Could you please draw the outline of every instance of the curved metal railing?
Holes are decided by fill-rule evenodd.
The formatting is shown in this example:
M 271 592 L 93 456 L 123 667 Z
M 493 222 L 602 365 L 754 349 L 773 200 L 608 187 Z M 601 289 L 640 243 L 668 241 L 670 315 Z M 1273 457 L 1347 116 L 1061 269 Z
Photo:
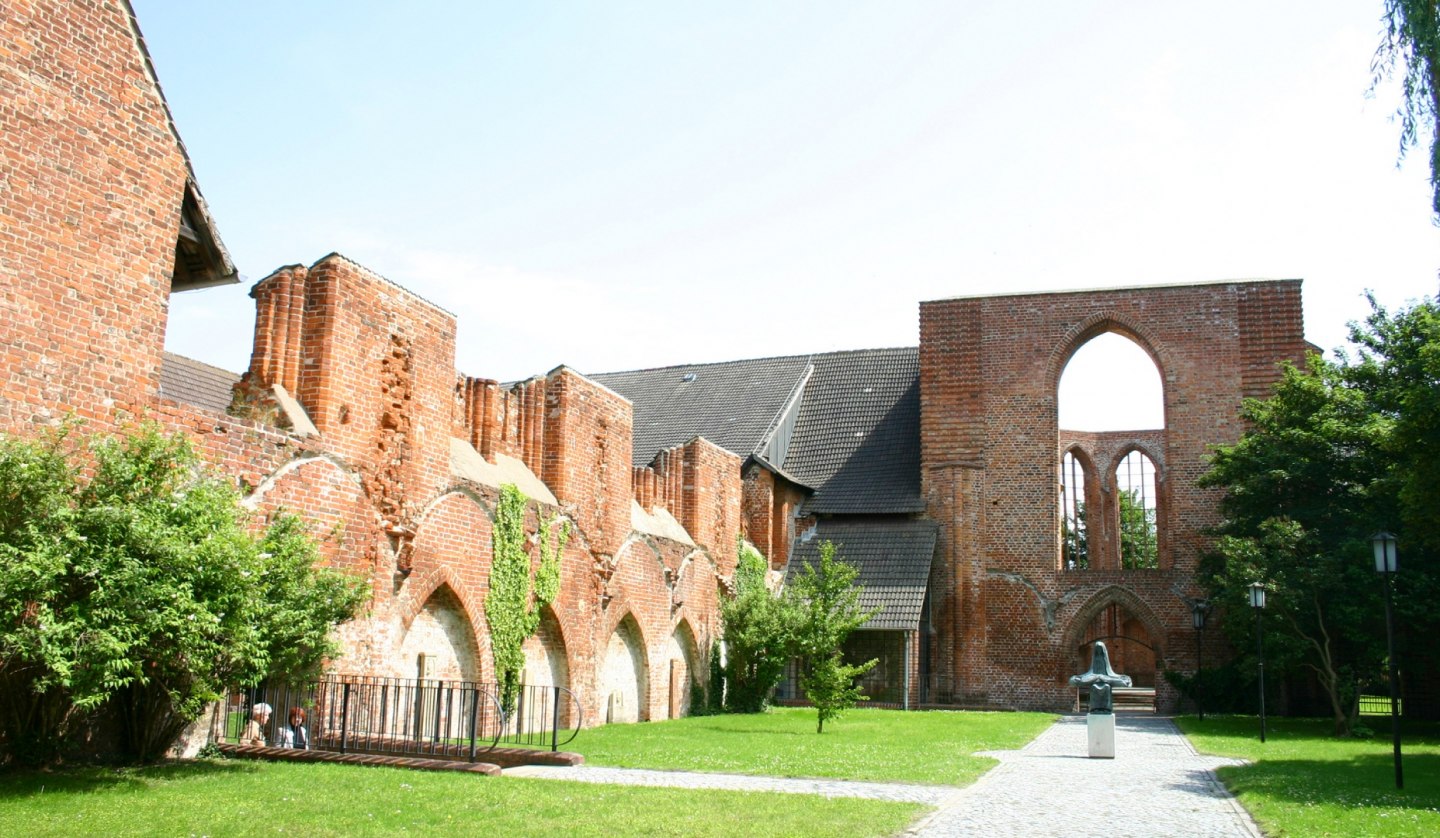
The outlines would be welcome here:
M 501 740 L 504 744 L 530 748 L 547 747 L 553 751 L 573 740 L 578 734 L 583 718 L 583 707 L 573 692 L 563 686 L 523 685 L 518 690 L 513 711 L 507 716 Z
M 521 685 L 510 713 L 504 711 L 497 685 L 479 682 L 332 674 L 300 687 L 259 687 L 236 692 L 216 710 L 213 734 L 216 741 L 238 743 L 253 706 L 263 701 L 276 708 L 262 731 L 266 742 L 276 743 L 287 721 L 289 707 L 302 708 L 311 748 L 338 752 L 427 757 L 473 761 L 500 746 L 555 750 L 577 737 L 583 720 L 583 706 L 571 690 L 559 686 Z

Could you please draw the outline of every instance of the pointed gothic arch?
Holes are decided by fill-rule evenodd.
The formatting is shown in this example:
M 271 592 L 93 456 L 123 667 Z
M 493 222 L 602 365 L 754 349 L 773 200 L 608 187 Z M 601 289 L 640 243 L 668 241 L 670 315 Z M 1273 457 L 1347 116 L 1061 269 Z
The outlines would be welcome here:
M 1117 585 L 1111 585 L 1092 594 L 1077 610 L 1067 624 L 1063 637 L 1062 678 L 1089 667 L 1089 651 L 1095 640 L 1105 640 L 1116 671 L 1131 676 L 1137 686 L 1155 686 L 1164 656 L 1164 626 L 1149 606 L 1133 592 Z
M 598 678 L 600 688 L 598 698 L 602 703 L 601 718 L 607 723 L 622 723 L 649 720 L 649 668 L 646 644 L 638 622 L 632 614 L 628 612 L 616 622 L 609 636 Z
M 440 583 L 406 623 L 406 630 L 399 643 L 393 667 L 399 677 L 435 679 L 450 681 L 482 681 L 482 663 L 475 625 L 461 599 L 448 583 Z

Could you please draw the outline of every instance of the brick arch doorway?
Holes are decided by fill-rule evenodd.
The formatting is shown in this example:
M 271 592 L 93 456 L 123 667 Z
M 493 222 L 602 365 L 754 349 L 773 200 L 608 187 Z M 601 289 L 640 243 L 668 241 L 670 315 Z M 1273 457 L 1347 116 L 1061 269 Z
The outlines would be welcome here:
M 1090 667 L 1093 645 L 1102 640 L 1106 645 L 1112 668 L 1115 672 L 1130 676 L 1135 687 L 1156 687 L 1158 673 L 1159 651 L 1142 622 L 1132 618 L 1119 623 L 1117 628 L 1101 628 L 1096 630 L 1111 632 L 1103 634 L 1092 634 L 1074 647 L 1078 667 L 1075 672 L 1084 672 Z M 1097 623 L 1113 625 L 1108 614 L 1103 613 L 1096 619 Z M 1115 609 L 1123 612 L 1123 606 L 1113 605 L 1105 611 Z
M 1136 687 L 1156 687 L 1159 679 L 1159 668 L 1164 659 L 1163 648 L 1164 636 L 1161 625 L 1147 604 L 1130 590 L 1119 586 L 1110 586 L 1098 592 L 1076 613 L 1065 634 L 1064 648 L 1073 650 L 1069 675 L 1088 670 L 1091 662 L 1091 648 L 1096 641 L 1105 640 L 1114 671 L 1130 676 Z

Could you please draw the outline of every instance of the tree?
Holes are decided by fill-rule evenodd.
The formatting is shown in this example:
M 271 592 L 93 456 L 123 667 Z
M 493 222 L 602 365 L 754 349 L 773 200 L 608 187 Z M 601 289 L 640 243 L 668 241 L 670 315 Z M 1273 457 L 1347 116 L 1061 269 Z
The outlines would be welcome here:
M 1061 521 L 1063 554 L 1067 570 L 1088 569 L 1088 531 L 1086 526 L 1085 507 L 1084 503 L 1076 503 L 1073 518 L 1069 515 L 1063 516 Z
M 734 595 L 722 600 L 720 608 L 726 656 L 725 667 L 724 705 L 727 712 L 752 713 L 764 710 L 791 657 L 800 614 L 791 597 L 772 594 L 765 583 L 769 563 L 753 546 L 741 540 L 737 545 L 737 565 L 734 577 Z M 711 690 L 720 689 L 719 685 L 712 685 Z
M 1158 568 L 1158 550 L 1156 521 L 1154 508 L 1146 506 L 1136 490 L 1129 489 L 1118 492 L 1118 501 L 1121 566 L 1126 569 Z
M 790 588 L 803 616 L 796 638 L 795 652 L 806 660 L 806 669 L 800 684 L 818 711 L 817 733 L 823 732 L 823 724 L 866 698 L 855 685 L 855 680 L 875 666 L 877 659 L 856 665 L 844 664 L 842 648 L 849 635 L 877 613 L 879 609 L 861 610 L 859 601 L 862 590 L 856 584 L 859 571 L 836 556 L 836 546 L 828 540 L 819 543 L 819 564 L 806 562 Z
M 1235 445 L 1217 448 L 1200 485 L 1224 488 L 1217 554 L 1209 565 L 1212 599 L 1226 604 L 1232 613 L 1245 613 L 1245 589 L 1258 580 L 1274 590 L 1266 610 L 1280 617 L 1281 643 L 1267 643 L 1268 656 L 1281 666 L 1296 661 L 1313 672 L 1328 697 L 1337 734 L 1346 734 L 1354 723 L 1356 681 L 1377 674 L 1382 654 L 1376 641 L 1375 616 L 1380 614 L 1373 571 L 1368 563 L 1368 538 L 1383 517 L 1385 463 L 1381 446 L 1390 424 L 1363 392 L 1350 384 L 1344 366 L 1311 355 L 1305 372 L 1287 364 L 1271 398 L 1245 401 L 1242 413 L 1250 426 Z M 1248 620 L 1226 621 L 1241 649 L 1249 636 Z
M 1423 640 L 1440 632 L 1440 619 L 1433 604 L 1440 600 L 1440 524 L 1435 511 L 1440 508 L 1440 402 L 1440 306 L 1428 299 L 1392 314 L 1371 301 L 1372 313 L 1362 324 L 1352 324 L 1351 341 L 1359 347 L 1357 358 L 1347 366 L 1347 377 L 1353 386 L 1367 395 L 1386 425 L 1381 448 L 1388 469 L 1378 486 L 1385 502 L 1377 506 L 1374 528 L 1388 528 L 1400 536 L 1401 565 L 1395 588 L 1396 624 L 1406 628 L 1396 636 L 1400 666 L 1411 673 L 1440 671 L 1440 647 Z
M 1385 34 L 1372 64 L 1374 75 L 1372 89 L 1385 79 L 1395 74 L 1397 65 L 1403 65 L 1402 84 L 1402 101 L 1397 113 L 1400 118 L 1401 131 L 1399 154 L 1402 159 L 1408 149 L 1416 145 L 1423 134 L 1429 132 L 1432 194 L 1432 214 L 1440 220 L 1440 132 L 1436 129 L 1440 118 L 1440 7 L 1435 0 L 1385 0 Z
M 523 644 L 539 627 L 541 607 L 554 601 L 559 592 L 561 557 L 570 534 L 568 522 L 562 521 L 554 541 L 549 537 L 554 519 L 540 519 L 539 528 L 540 563 L 535 572 L 532 593 L 532 562 L 526 549 L 525 522 L 526 498 L 514 484 L 504 484 L 500 490 L 492 533 L 492 564 L 489 590 L 484 603 L 502 708 L 508 714 L 515 708 L 524 664 Z
M 107 706 L 119 723 L 122 743 L 129 754 L 146 761 L 160 757 L 184 727 L 230 687 L 252 685 L 265 678 L 297 680 L 313 675 L 336 649 L 330 630 L 353 615 L 367 594 L 361 582 L 315 565 L 319 555 L 297 519 L 279 514 L 263 532 L 252 532 L 233 485 L 208 470 L 183 436 L 166 436 L 151 424 L 120 437 L 76 438 L 70 425 L 34 441 L 0 435 L 0 739 L 12 759 L 31 765 L 55 761 L 67 736 Z

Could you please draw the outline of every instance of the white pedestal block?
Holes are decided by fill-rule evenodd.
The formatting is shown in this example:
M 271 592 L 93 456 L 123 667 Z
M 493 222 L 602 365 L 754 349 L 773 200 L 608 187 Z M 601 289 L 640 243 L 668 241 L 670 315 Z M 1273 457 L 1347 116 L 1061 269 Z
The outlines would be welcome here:
M 1092 713 L 1087 715 L 1088 745 L 1088 754 L 1090 758 L 1108 758 L 1113 759 L 1115 755 L 1115 715 Z

